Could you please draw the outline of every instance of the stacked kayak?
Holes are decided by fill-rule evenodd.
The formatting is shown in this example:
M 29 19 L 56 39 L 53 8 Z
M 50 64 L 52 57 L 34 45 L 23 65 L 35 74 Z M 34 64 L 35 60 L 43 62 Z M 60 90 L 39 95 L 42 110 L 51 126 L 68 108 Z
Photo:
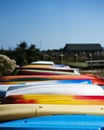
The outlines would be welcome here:
M 74 95 L 62 94 L 24 94 L 22 95 L 12 95 L 8 96 L 3 100 L 2 104 L 43 104 L 58 105 L 104 105 L 104 96 L 94 96 L 96 95 L 92 96 L 92 95 L 90 96 L 86 95 L 88 96 L 82 95 L 76 95 L 72 96 Z
M 60 105 L 44 104 L 17 104 L 9 105 L 11 104 L 7 104 L 3 105 L 0 105 L 0 112 L 1 110 L 0 115 L 0 122 L 15 120 L 20 119 L 42 116 L 58 115 L 63 114 L 65 115 L 70 114 L 80 114 L 93 115 L 97 115 L 104 116 L 104 106 L 102 105 Z
M 51 84 L 52 83 L 48 84 L 47 83 L 45 84 L 46 83 L 42 84 L 22 85 L 21 86 L 9 87 L 6 93 L 6 96 L 13 95 L 28 94 L 62 94 L 77 95 L 104 95 L 104 91 L 103 87 L 97 85 L 91 84 L 79 84 L 75 83 L 77 84 L 72 83 L 71 85 L 71 83 L 67 84 L 68 83 L 64 84 L 66 83 L 54 83 L 54 82 Z
M 0 124 L 0 129 L 3 130 L 51 130 L 49 129 L 54 130 L 58 130 L 56 129 L 61 130 L 103 130 L 104 128 L 104 116 L 89 115 L 85 115 L 85 114 L 80 115 L 76 114 L 78 115 L 72 114 L 74 115 L 69 114 L 71 115 L 57 115 L 47 116 L 31 118 L 22 119 L 18 120 L 12 121 L 1 123 Z
M 7 82 L 3 83 L 0 84 L 0 97 L 3 98 L 5 97 L 6 92 L 10 90 L 9 88 L 13 88 L 13 87 L 17 89 L 17 86 L 24 87 L 25 88 L 27 86 L 31 86 L 36 85 L 34 86 L 39 85 L 37 86 L 45 84 L 49 85 L 56 84 L 54 85 L 61 84 L 65 84 L 63 85 L 68 84 L 72 84 L 70 83 L 74 84 L 72 83 L 77 84 L 75 83 L 80 84 L 92 84 L 92 81 L 88 79 L 89 80 L 79 79 L 74 79 L 72 80 L 48 80 L 38 81 L 30 82 L 32 81 L 28 82 L 30 81 L 26 82 L 23 82 L 25 81 L 17 83 L 16 85 L 16 83 L 12 84 L 14 83 L 9 84 L 11 83 L 8 84 Z
M 94 84 L 99 85 L 103 87 L 104 85 L 104 79 L 100 77 L 93 75 L 85 75 L 87 74 L 83 75 L 82 74 L 78 75 L 47 75 L 49 76 L 45 75 L 19 75 L 13 76 L 15 75 L 11 76 L 4 76 L 0 77 L 0 96 L 2 99 L 5 95 L 5 94 L 9 87 L 21 86 L 22 84 L 22 86 L 29 85 L 34 83 L 35 85 L 35 82 L 41 84 L 39 83 L 43 84 L 47 82 L 47 84 L 52 84 L 56 82 L 57 83 L 65 83 L 69 84 L 72 83 L 70 84 L 74 83 L 75 85 L 75 83 L 79 84 L 77 83 L 82 84 Z
M 14 75 L 52 75 L 67 74 L 78 74 L 79 76 L 80 72 L 79 74 L 79 69 L 75 68 L 72 68 L 68 66 L 63 65 L 55 64 L 52 62 L 43 61 L 39 61 L 37 62 L 32 62 L 31 64 L 22 66 L 18 68 L 16 68 L 15 72 L 14 70 Z
M 0 77 L 0 84 L 11 84 L 9 85 L 14 84 L 18 84 L 25 83 L 30 82 L 28 83 L 32 82 L 41 81 L 56 80 L 72 80 L 74 84 L 74 80 L 76 83 L 76 81 L 81 80 L 85 81 L 86 80 L 92 80 L 90 81 L 94 84 L 97 84 L 103 86 L 104 84 L 104 79 L 100 77 L 94 75 L 82 74 L 78 75 L 72 74 L 74 75 L 47 75 L 49 76 L 45 75 L 20 75 L 4 76 Z
M 0 129 L 8 130 L 11 129 L 17 130 L 20 129 L 27 130 L 32 129 L 32 130 L 55 129 L 62 129 L 89 130 L 93 130 L 104 129 L 104 79 L 100 77 L 90 74 L 81 74 L 75 69 L 62 65 L 57 65 L 52 62 L 32 62 L 31 64 L 20 67 L 15 70 L 15 75 L 10 76 L 6 76 L 0 77 L 0 95 L 3 99 L 0 105 Z

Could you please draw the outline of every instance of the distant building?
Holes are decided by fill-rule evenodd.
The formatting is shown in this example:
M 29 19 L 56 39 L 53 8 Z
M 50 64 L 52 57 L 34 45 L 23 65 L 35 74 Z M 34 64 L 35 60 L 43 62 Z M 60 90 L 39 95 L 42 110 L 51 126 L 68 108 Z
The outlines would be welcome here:
M 77 57 L 77 55 L 80 59 L 83 58 L 81 59 L 86 59 L 90 57 L 90 58 L 93 57 L 95 57 L 93 58 L 99 57 L 104 55 L 104 53 L 103 55 L 104 51 L 103 47 L 99 44 L 101 43 L 82 43 L 84 44 L 80 43 L 72 43 L 74 44 L 70 43 L 67 43 L 63 49 L 63 52 L 65 56 L 67 56 L 71 57 L 72 56 Z
M 99 43 L 90 43 L 86 44 L 86 43 L 84 44 L 80 44 L 76 43 L 78 44 L 74 43 L 76 44 L 72 43 L 74 44 L 69 43 L 71 44 L 66 44 L 64 48 L 63 47 L 63 52 L 67 54 L 70 54 L 68 53 L 73 54 L 90 54 L 88 53 L 95 54 L 101 54 L 104 49 L 103 48 Z

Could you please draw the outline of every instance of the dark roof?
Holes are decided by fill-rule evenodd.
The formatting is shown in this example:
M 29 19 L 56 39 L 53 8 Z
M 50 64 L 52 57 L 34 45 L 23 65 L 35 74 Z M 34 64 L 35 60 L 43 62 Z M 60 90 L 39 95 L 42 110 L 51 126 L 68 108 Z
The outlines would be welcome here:
M 93 43 L 94 44 L 91 43 L 85 44 L 87 43 L 83 44 L 79 43 L 81 44 L 76 44 L 72 43 L 74 44 L 69 43 L 71 44 L 66 44 L 64 48 L 63 47 L 63 51 L 102 51 L 103 49 L 103 47 L 98 43 L 94 43 L 96 44 Z

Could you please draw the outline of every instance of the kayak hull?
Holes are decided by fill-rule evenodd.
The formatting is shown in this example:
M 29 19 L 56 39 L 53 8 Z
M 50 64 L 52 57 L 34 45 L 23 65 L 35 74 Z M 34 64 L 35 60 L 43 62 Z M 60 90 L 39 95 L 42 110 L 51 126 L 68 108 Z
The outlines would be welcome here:
M 2 104 L 32 104 L 30 103 L 35 104 L 58 104 L 73 105 L 104 105 L 104 96 L 82 96 L 82 95 L 80 96 L 76 95 L 72 96 L 74 95 L 70 95 L 54 94 L 25 94 L 21 95 L 14 95 L 8 96 L 5 98 L 4 99 L 2 102 Z
M 47 75 L 49 76 L 45 75 L 15 75 L 11 76 L 4 76 L 0 77 L 0 84 L 14 84 L 28 82 L 40 81 L 49 80 L 91 80 L 93 84 L 95 84 L 104 85 L 104 79 L 101 78 L 94 75 Z
M 104 116 L 81 115 L 54 115 L 50 116 L 46 116 L 42 117 L 30 118 L 20 120 L 12 121 L 1 123 L 0 124 L 0 129 L 5 130 L 51 130 L 49 129 L 54 130 L 58 130 L 56 129 L 64 130 L 68 129 L 69 130 L 69 129 L 74 130 L 103 130 L 104 128 Z
M 100 86 L 92 84 L 76 84 L 78 83 L 74 84 L 73 83 L 71 84 L 72 83 L 69 84 L 65 83 L 67 84 L 63 83 L 64 84 L 60 83 L 53 83 L 52 85 L 51 81 L 49 85 L 49 82 L 46 83 L 48 84 L 41 84 L 25 85 L 21 86 L 9 87 L 7 93 L 6 91 L 6 96 L 13 95 L 29 94 L 62 94 L 77 95 L 101 95 L 99 96 L 104 95 L 104 89 Z
M 74 114 L 78 114 L 93 115 L 97 115 L 104 116 L 104 105 L 56 105 L 40 104 L 11 104 L 13 105 L 9 104 L 4 104 L 6 105 L 0 105 L 0 122 L 2 122 L 14 120 L 28 118 L 34 117 L 38 117 L 54 115 L 59 115 L 66 114 L 64 115 L 71 114 L 69 115 Z
M 38 82 L 34 81 L 36 82 L 31 82 L 25 81 L 27 82 L 20 82 L 19 84 L 19 82 L 16 84 L 0 84 L 0 98 L 4 98 L 7 90 L 8 90 L 9 87 L 22 86 L 24 85 L 24 87 L 27 85 L 37 85 L 35 84 L 39 85 L 42 84 L 40 85 L 45 84 L 57 84 L 55 83 L 60 84 L 68 84 L 73 83 L 73 84 L 77 83 L 86 84 L 92 84 L 92 81 L 91 80 L 87 80 L 79 79 L 78 80 L 76 79 L 74 80 L 49 80 L 45 81 L 47 80 L 41 81 L 36 81 Z

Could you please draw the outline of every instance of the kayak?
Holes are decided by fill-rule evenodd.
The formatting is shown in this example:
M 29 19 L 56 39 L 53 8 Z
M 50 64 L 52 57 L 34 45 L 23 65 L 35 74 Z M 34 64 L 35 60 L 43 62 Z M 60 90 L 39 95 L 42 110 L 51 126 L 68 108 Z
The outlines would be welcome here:
M 7 97 L 3 99 L 2 104 L 57 104 L 61 105 L 59 104 L 72 105 L 104 105 L 104 96 L 92 96 L 76 95 L 71 95 L 55 94 L 25 94 L 21 95 L 13 95 L 7 96 Z
M 38 68 L 40 69 L 36 68 L 24 68 L 26 69 L 22 68 L 20 68 L 15 71 L 17 72 L 14 72 L 14 74 L 19 75 L 55 75 L 66 74 L 70 75 L 68 74 L 75 74 L 79 75 L 80 73 L 75 70 L 74 67 L 72 70 L 72 68 L 68 70 L 60 70 L 62 69 L 58 70 L 60 69 L 56 70 L 47 68 L 48 69 L 44 68 L 46 69 L 42 68 L 43 69 Z
M 63 130 L 103 130 L 104 128 L 104 116 L 92 115 L 85 115 L 81 114 L 83 115 L 73 114 L 74 115 L 69 114 L 71 115 L 54 115 L 50 116 L 36 117 L 17 120 L 6 122 L 0 123 L 0 129 L 3 130 L 44 130 L 42 129 L 47 130 L 58 130 L 56 129 Z
M 97 84 L 103 86 L 104 86 L 104 79 L 99 77 L 95 75 L 89 75 L 85 74 L 87 75 L 79 74 L 81 75 L 47 75 L 49 76 L 45 75 L 19 75 L 5 76 L 0 77 L 0 84 L 13 84 L 30 82 L 38 81 L 53 80 L 91 80 L 93 84 Z
M 45 84 L 49 84 L 47 85 L 52 84 L 68 84 L 73 83 L 73 84 L 77 83 L 86 84 L 92 84 L 92 81 L 90 80 L 86 80 L 80 79 L 82 80 L 78 79 L 80 80 L 74 79 L 76 80 L 51 80 L 45 81 L 47 80 L 41 81 L 39 81 L 35 82 L 37 81 L 33 82 L 21 82 L 17 84 L 0 84 L 0 96 L 2 99 L 5 95 L 5 94 L 9 87 L 21 86 L 32 85 L 38 85 L 43 84 L 41 85 Z
M 41 84 L 25 85 L 17 86 L 13 87 L 9 87 L 6 93 L 6 96 L 13 95 L 28 94 L 62 94 L 77 95 L 101 95 L 99 96 L 103 95 L 102 96 L 104 95 L 104 91 L 103 87 L 97 85 L 91 84 L 79 84 L 81 83 L 77 84 L 79 83 L 74 84 L 72 83 L 69 84 L 65 83 L 67 84 L 63 83 L 65 84 L 59 83 L 53 83 L 52 85 L 51 81 L 49 85 L 49 83 L 47 84 Z
M 79 69 L 75 68 L 72 68 L 68 66 L 55 64 L 42 64 L 38 63 L 40 64 L 36 63 L 34 63 L 26 65 L 16 68 L 14 72 L 14 75 L 38 75 L 36 74 L 40 75 L 44 74 L 42 75 L 51 75 L 58 74 L 56 75 L 61 74 L 74 74 L 79 75 L 80 73 L 79 74 Z
M 39 104 L 11 104 L 13 105 L 9 104 L 4 104 L 6 105 L 0 105 L 0 122 L 8 121 L 13 120 L 28 118 L 34 117 L 47 116 L 53 115 L 68 114 L 81 114 L 96 115 L 100 115 L 104 116 L 104 105 L 55 105 Z
M 8 90 L 9 86 L 10 87 L 20 86 L 24 84 L 13 84 L 9 85 L 5 84 L 4 86 L 4 84 L 0 84 L 0 98 L 4 98 L 7 90 Z
M 40 65 L 49 65 L 53 66 L 54 64 L 54 62 L 52 61 L 34 61 L 29 64 Z

